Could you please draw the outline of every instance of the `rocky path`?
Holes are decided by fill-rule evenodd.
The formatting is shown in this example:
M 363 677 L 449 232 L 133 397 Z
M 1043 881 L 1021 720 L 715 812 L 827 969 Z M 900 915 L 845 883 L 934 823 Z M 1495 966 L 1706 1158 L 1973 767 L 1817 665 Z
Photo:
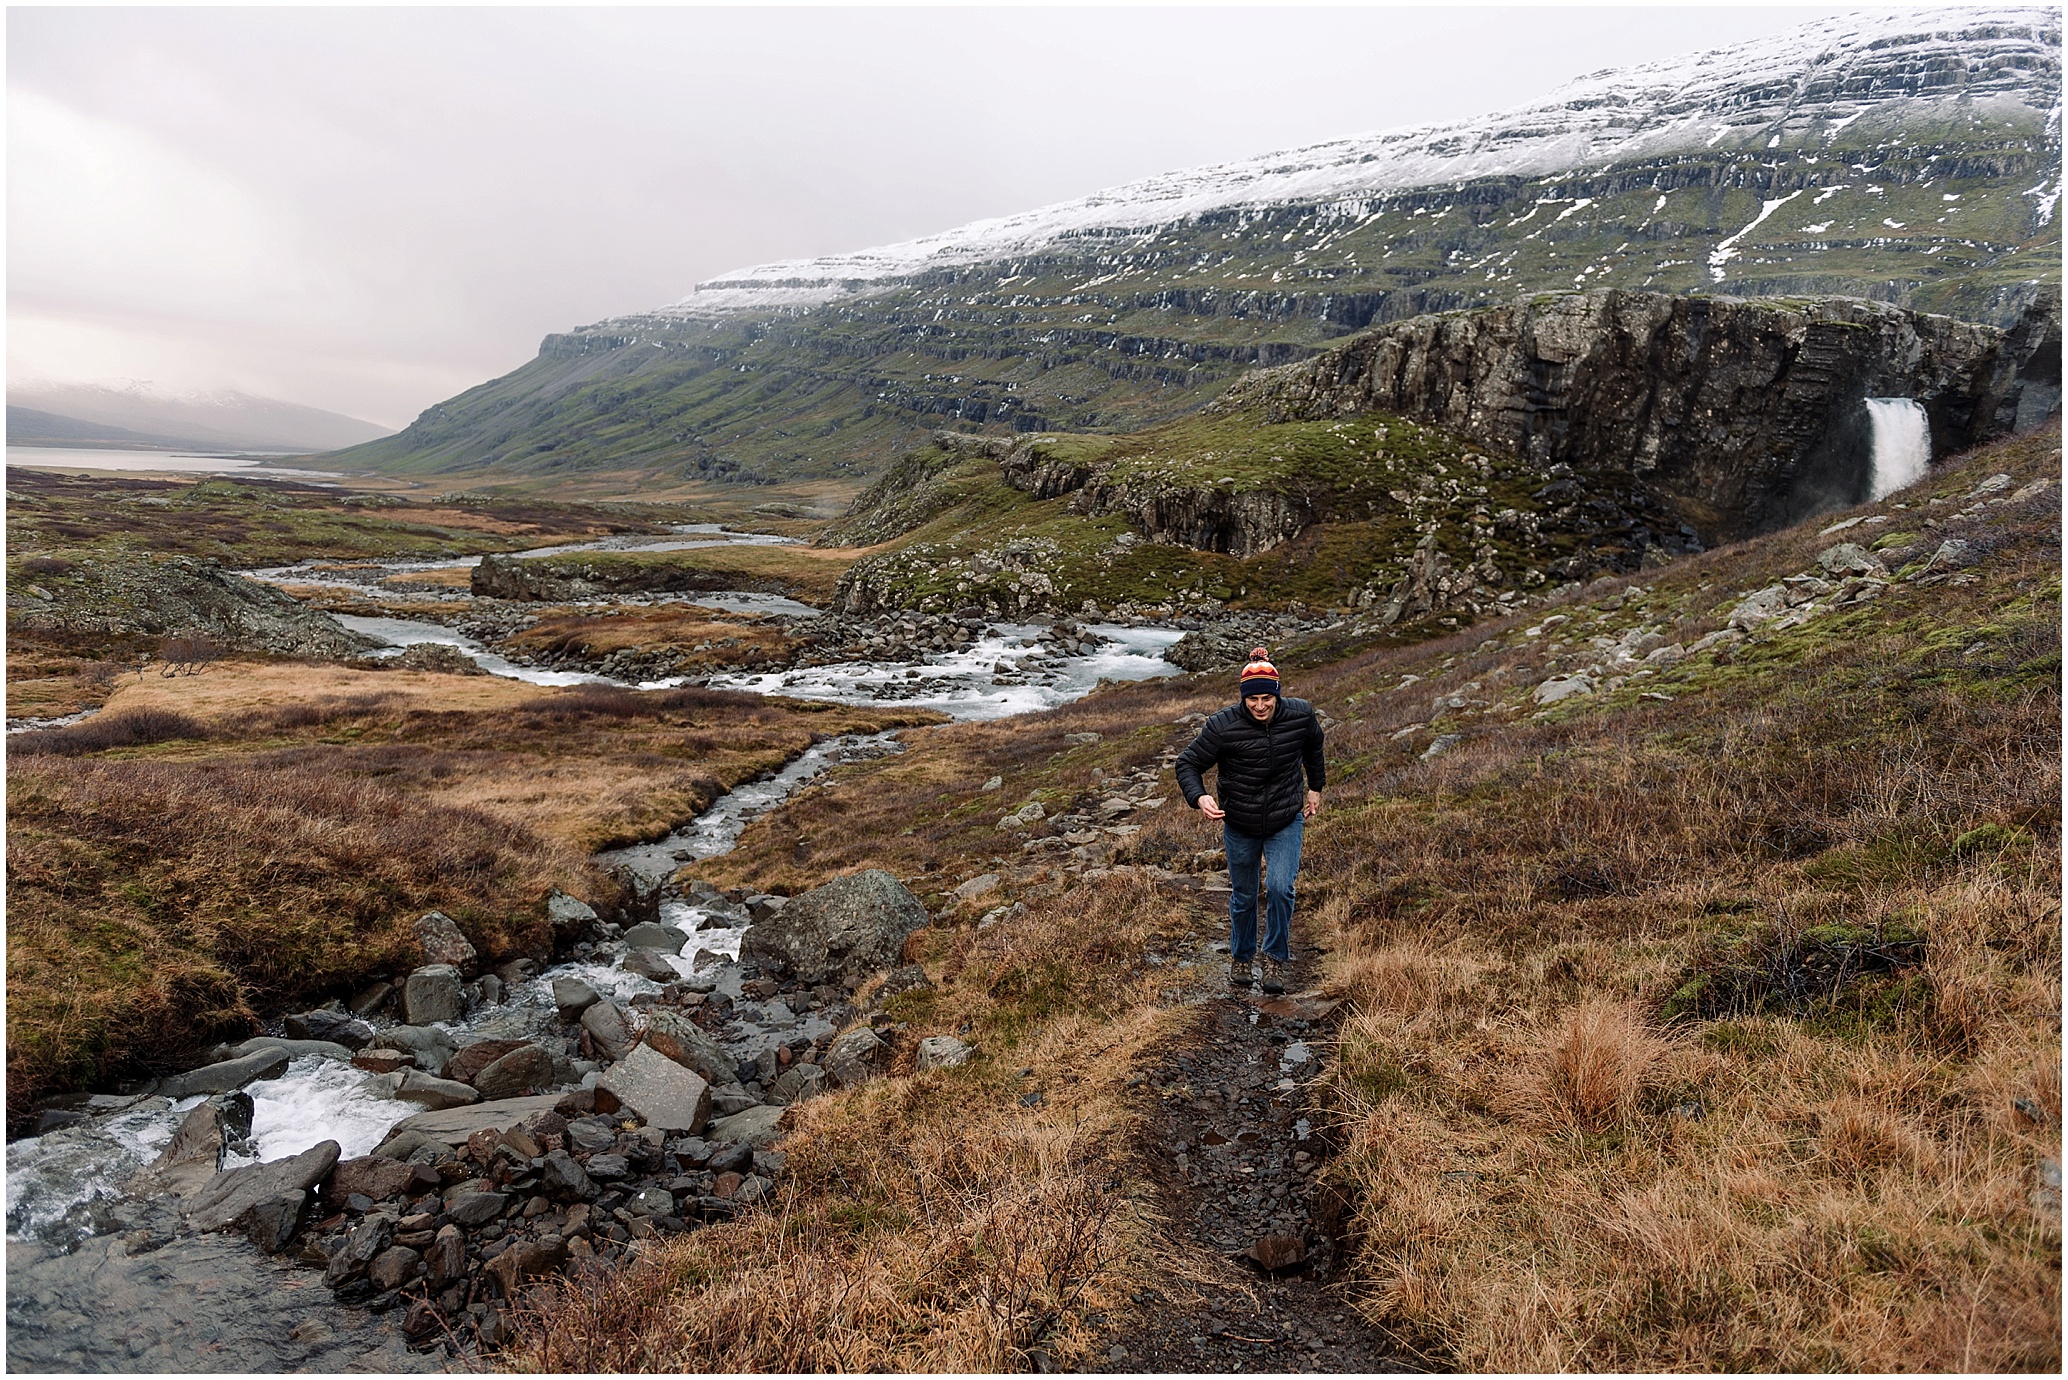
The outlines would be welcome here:
M 1207 1256 L 1195 1280 L 1144 1283 L 1131 1297 L 1136 1309 L 1115 1323 L 1094 1370 L 1110 1372 L 1395 1372 L 1413 1369 L 1382 1333 L 1361 1321 L 1341 1283 L 1339 1200 L 1320 1180 L 1328 1145 L 1306 1086 L 1319 1071 L 1336 1004 L 1301 990 L 1313 967 L 1311 954 L 1300 954 L 1292 994 L 1278 997 L 1235 991 L 1202 1004 L 1194 1025 L 1138 1070 L 1129 1085 L 1139 1114 L 1134 1151 L 1185 1254 Z

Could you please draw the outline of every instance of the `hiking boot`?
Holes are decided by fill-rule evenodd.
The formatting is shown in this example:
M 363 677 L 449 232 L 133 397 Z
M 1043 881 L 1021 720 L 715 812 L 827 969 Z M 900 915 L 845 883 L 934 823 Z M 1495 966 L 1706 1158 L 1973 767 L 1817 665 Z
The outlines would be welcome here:
M 1229 972 L 1229 984 L 1231 988 L 1248 989 L 1253 985 L 1252 963 L 1247 960 L 1231 960 Z
M 1267 956 L 1263 960 L 1263 969 L 1262 990 L 1268 995 L 1279 995 L 1284 993 L 1290 965 Z

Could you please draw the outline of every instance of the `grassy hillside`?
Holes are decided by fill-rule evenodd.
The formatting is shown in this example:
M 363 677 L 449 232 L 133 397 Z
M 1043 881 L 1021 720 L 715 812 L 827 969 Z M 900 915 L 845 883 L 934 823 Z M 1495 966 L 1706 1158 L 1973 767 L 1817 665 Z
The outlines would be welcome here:
M 1577 591 L 1546 607 L 1412 647 L 1316 647 L 1281 659 L 1290 686 L 1330 715 L 1328 805 L 1309 830 L 1297 936 L 1344 1007 L 1312 1114 L 1325 1131 L 1313 1192 L 1345 1205 L 1346 1305 L 1389 1333 L 1405 1361 L 1463 1370 L 2054 1370 L 2060 1363 L 2060 438 L 2056 428 L 1957 459 L 1841 530 L 1795 529 Z M 1231 692 L 1224 678 L 1123 685 L 1041 716 L 917 731 L 902 756 L 847 768 L 749 829 L 736 853 L 700 867 L 713 880 L 795 890 L 862 865 L 889 867 L 944 910 L 917 947 L 934 987 L 893 1000 L 912 1035 L 957 1033 L 980 1046 L 971 1064 L 837 1093 L 800 1107 L 778 1210 L 668 1244 L 646 1268 L 565 1295 L 514 1362 L 638 1369 L 993 1369 L 1024 1365 L 1037 1344 L 1057 1368 L 1104 1362 L 1106 1339 L 1147 1313 L 1194 1310 L 1204 1282 L 1268 1293 L 1226 1260 L 1172 1236 L 1165 1194 L 1193 1192 L 1151 1126 L 1156 1105 L 1192 1097 L 1176 1061 L 1214 1031 L 1197 1004 L 1220 987 L 1221 904 L 1193 884 L 1219 839 L 1176 801 L 1128 815 L 1135 833 L 1099 836 L 1098 857 L 1024 851 L 995 821 L 1028 800 L 1057 812 L 1090 809 L 1139 770 L 1169 799 L 1168 757 Z M 1892 576 L 1787 583 L 1846 540 L 1879 547 Z M 1739 607 L 1779 583 L 1802 601 L 1757 621 Z M 1538 687 L 1588 672 L 1591 691 L 1552 701 Z M 985 872 L 997 888 L 965 904 L 950 889 Z
M 428 410 L 402 434 L 336 453 L 337 463 L 424 475 L 490 466 L 513 475 L 563 476 L 638 465 L 657 474 L 758 484 L 807 476 L 859 477 L 879 473 L 924 430 L 946 424 L 994 432 L 1132 432 L 1190 414 L 1246 369 L 1296 360 L 1370 325 L 1549 291 L 1613 287 L 1755 296 L 1857 295 L 2008 326 L 2037 292 L 2060 289 L 2060 224 L 2029 191 L 2059 168 L 2058 134 L 2041 129 L 1873 125 L 1815 135 L 1808 154 L 1728 141 L 1709 151 L 1543 179 L 1506 177 L 1366 197 L 1214 212 L 1154 230 L 1085 237 L 1007 263 L 935 272 L 885 291 L 796 314 L 768 313 L 718 321 L 634 316 L 547 338 L 536 360 Z M 1709 257 L 1739 232 L 1721 279 Z M 1750 232 L 1767 199 L 1791 198 Z

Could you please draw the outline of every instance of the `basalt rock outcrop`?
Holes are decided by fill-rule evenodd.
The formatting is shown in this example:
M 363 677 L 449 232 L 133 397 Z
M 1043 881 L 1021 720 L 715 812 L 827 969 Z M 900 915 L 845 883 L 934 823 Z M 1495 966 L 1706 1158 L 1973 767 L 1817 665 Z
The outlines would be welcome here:
M 1665 295 L 1611 290 L 1532 299 L 1480 310 L 1419 317 L 1368 332 L 1316 359 L 1247 376 L 1211 405 L 1216 412 L 1255 411 L 1271 422 L 1308 421 L 1381 411 L 1431 422 L 1545 470 L 1562 463 L 1581 473 L 1623 472 L 1674 507 L 1711 540 L 1742 537 L 1869 497 L 1871 445 L 1865 398 L 1915 398 L 1927 413 L 1935 458 L 2035 423 L 2059 408 L 2059 303 L 2046 297 L 2009 331 L 1846 297 L 1807 302 Z
M 223 569 L 211 559 L 142 557 L 68 557 L 48 563 L 63 567 L 9 580 L 9 626 L 30 631 L 115 636 L 142 636 L 189 639 L 224 650 L 238 649 L 317 658 L 344 658 L 379 645 L 375 640 L 349 631 L 329 616 L 306 607 L 281 590 Z
M 540 602 L 580 601 L 613 594 L 738 590 L 786 595 L 792 591 L 782 583 L 739 571 L 664 561 L 571 557 L 525 559 L 488 553 L 481 558 L 470 575 L 470 590 L 477 597 Z

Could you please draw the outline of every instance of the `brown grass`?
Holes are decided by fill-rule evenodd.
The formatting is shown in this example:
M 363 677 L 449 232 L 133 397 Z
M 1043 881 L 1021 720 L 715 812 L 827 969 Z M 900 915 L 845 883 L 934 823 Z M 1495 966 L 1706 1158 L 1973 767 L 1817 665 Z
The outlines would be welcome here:
M 606 612 L 573 612 L 547 617 L 510 639 L 508 645 L 522 653 L 575 653 L 596 658 L 626 648 L 682 653 L 699 672 L 763 660 L 790 646 L 781 626 L 770 621 L 682 604 L 666 605 L 617 609 Z

